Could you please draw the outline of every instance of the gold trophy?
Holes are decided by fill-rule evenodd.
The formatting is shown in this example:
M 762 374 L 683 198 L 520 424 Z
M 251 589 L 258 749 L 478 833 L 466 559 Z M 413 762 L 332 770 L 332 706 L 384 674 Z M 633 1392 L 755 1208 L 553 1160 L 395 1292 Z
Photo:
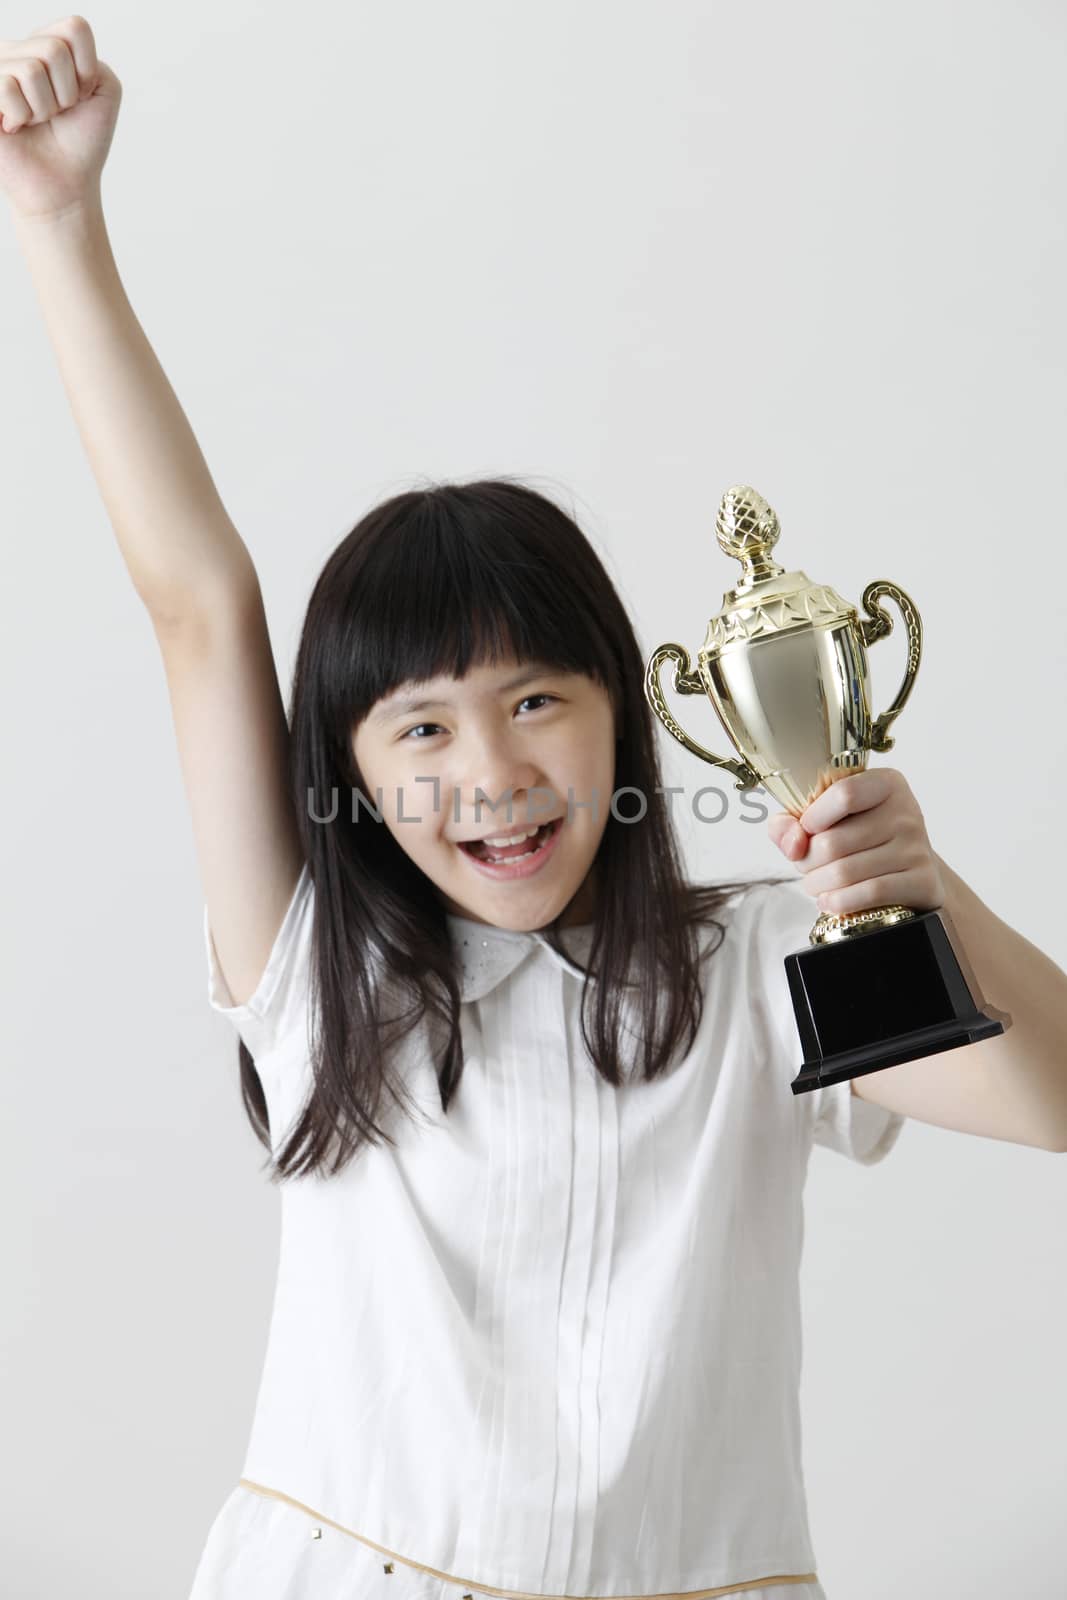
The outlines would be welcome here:
M 732 486 L 723 495 L 715 522 L 718 546 L 741 562 L 742 574 L 710 621 L 694 671 L 688 651 L 676 643 L 663 643 L 647 661 L 645 695 L 669 733 L 694 755 L 733 774 L 739 791 L 763 787 L 795 818 L 836 779 L 867 767 L 870 751 L 887 752 L 895 742 L 888 732 L 911 692 L 921 657 L 922 623 L 915 605 L 897 585 L 882 580 L 868 585 L 861 598 L 865 617 L 827 585 L 813 583 L 802 570 L 786 571 L 770 557 L 780 533 L 778 518 L 768 503 L 750 486 Z M 963 972 L 964 958 L 939 913 L 890 905 L 850 915 L 819 914 L 806 948 L 784 961 L 805 1062 L 790 1086 L 795 1094 L 1003 1033 L 1009 1015 L 979 1009 Z M 882 596 L 892 599 L 904 617 L 908 646 L 905 676 L 889 710 L 871 719 L 867 648 L 892 632 L 892 617 L 877 603 Z M 674 691 L 683 694 L 706 694 L 740 759 L 719 757 L 688 736 L 667 707 L 658 677 L 666 660 L 674 662 Z

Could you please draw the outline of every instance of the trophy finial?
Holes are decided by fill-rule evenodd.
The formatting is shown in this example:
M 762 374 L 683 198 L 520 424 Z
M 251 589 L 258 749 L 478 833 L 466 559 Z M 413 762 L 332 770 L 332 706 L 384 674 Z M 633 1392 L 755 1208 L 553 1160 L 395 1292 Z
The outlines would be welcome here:
M 742 563 L 742 573 L 734 592 L 743 593 L 756 582 L 782 574 L 785 569 L 770 559 L 769 553 L 777 542 L 780 534 L 780 523 L 774 510 L 758 492 L 750 486 L 736 485 L 725 490 L 716 517 L 717 542 L 722 550 Z

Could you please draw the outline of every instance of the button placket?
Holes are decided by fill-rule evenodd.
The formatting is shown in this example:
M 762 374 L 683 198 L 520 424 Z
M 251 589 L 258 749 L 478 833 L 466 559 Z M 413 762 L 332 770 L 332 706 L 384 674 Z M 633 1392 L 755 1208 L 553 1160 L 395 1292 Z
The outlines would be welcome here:
M 571 1185 L 571 1117 L 561 1025 L 552 998 L 558 973 L 531 942 L 526 953 L 533 957 L 516 965 L 490 1005 L 478 1008 L 485 1067 L 481 1113 L 485 1128 L 488 1206 L 482 1224 L 474 1334 L 491 1352 L 476 1403 L 463 1499 L 464 1513 L 452 1560 L 459 1570 L 479 1570 L 486 1549 L 521 1552 L 536 1571 L 548 1557 L 549 1527 L 543 1504 L 551 1498 L 557 1472 L 557 1422 L 554 1405 L 545 1402 L 552 1389 L 556 1333 L 560 1260 L 566 1236 Z M 521 1457 L 529 1494 L 506 1494 L 511 1462 Z M 529 1284 L 548 1286 L 531 1296 Z
M 566 1592 L 584 1594 L 589 1592 L 593 1537 L 599 1489 L 601 1446 L 600 1388 L 617 1205 L 619 1156 L 619 1092 L 599 1076 L 581 1037 L 579 1017 L 570 1017 L 569 1051 L 575 1079 L 580 1088 L 578 1107 L 586 1127 L 588 1188 L 584 1203 L 588 1208 L 590 1233 L 584 1312 L 582 1327 L 579 1402 L 581 1424 L 576 1525 Z

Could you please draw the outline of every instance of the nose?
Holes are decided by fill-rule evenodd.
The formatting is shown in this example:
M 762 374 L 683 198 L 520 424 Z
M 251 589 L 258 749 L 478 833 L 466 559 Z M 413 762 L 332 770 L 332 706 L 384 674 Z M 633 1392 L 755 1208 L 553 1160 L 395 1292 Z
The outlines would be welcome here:
M 488 826 L 497 818 L 502 822 L 520 825 L 526 821 L 527 805 L 541 817 L 550 810 L 544 790 L 548 787 L 542 771 L 507 735 L 497 737 L 487 736 L 469 749 L 462 776 L 456 780 L 463 820 L 474 828 Z

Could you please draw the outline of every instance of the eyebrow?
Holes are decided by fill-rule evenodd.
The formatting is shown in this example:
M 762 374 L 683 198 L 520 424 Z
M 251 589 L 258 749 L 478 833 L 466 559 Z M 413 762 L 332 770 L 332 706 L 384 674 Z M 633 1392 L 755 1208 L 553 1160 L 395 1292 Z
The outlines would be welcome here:
M 381 723 L 387 723 L 418 711 L 430 710 L 436 707 L 452 707 L 452 702 L 446 698 L 436 697 L 418 698 L 409 696 L 398 700 L 392 697 L 385 701 L 380 708 L 371 713 L 369 720 Z M 559 673 L 560 669 L 547 662 L 534 662 L 525 666 L 521 672 L 506 680 L 499 687 L 499 693 L 507 692 L 546 674 Z

